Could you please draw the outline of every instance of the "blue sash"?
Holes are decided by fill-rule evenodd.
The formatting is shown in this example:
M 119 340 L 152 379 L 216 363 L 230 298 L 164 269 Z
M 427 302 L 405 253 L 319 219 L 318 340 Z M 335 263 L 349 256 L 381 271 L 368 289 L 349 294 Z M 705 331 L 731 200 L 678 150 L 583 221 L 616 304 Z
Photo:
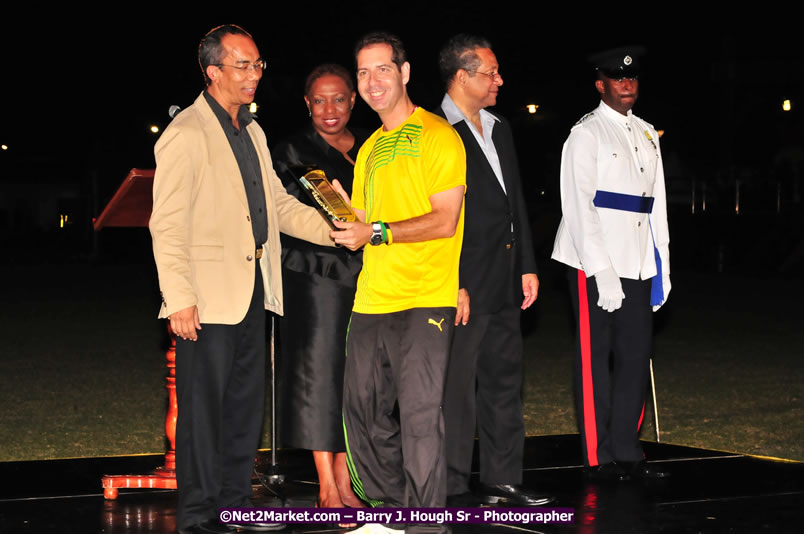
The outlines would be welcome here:
M 593 200 L 594 206 L 599 207 L 641 213 L 651 213 L 654 201 L 654 197 L 648 197 L 611 192 L 598 190 Z
M 647 197 L 597 190 L 592 203 L 599 208 L 605 208 L 640 213 L 651 214 L 654 201 L 654 197 Z M 657 274 L 651 279 L 651 306 L 655 306 L 663 303 L 662 263 L 658 250 L 655 245 L 655 240 L 649 218 L 649 223 L 651 232 L 651 236 L 654 242 L 654 251 Z

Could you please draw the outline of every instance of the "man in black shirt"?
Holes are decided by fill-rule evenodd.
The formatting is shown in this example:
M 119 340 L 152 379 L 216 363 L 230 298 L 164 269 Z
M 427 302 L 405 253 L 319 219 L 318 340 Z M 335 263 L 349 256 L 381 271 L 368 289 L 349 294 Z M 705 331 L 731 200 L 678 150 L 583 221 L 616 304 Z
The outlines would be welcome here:
M 230 527 L 217 521 L 220 507 L 250 507 L 252 471 L 263 419 L 266 345 L 265 338 L 265 309 L 282 315 L 282 295 L 279 232 L 321 244 L 329 244 L 328 227 L 313 208 L 305 206 L 287 193 L 273 169 L 264 134 L 245 107 L 252 101 L 265 65 L 251 36 L 238 26 L 221 26 L 207 33 L 199 47 L 199 60 L 207 86 L 192 106 L 176 117 L 157 142 L 153 209 L 150 226 L 162 297 L 161 318 L 168 318 L 176 338 L 176 383 L 178 406 L 176 441 L 176 469 L 179 494 L 177 520 L 180 532 L 230 532 Z M 282 525 L 262 523 L 242 526 L 252 530 L 274 530 Z

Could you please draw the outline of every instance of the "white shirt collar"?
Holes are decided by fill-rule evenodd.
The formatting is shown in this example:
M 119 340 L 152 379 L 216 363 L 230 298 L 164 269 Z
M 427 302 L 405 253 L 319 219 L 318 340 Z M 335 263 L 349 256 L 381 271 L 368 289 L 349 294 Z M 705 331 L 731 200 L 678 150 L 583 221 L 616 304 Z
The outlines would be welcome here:
M 604 116 L 620 124 L 626 125 L 626 126 L 630 125 L 632 117 L 632 112 L 629 108 L 626 115 L 624 115 L 614 110 L 603 101 L 601 100 L 600 104 L 598 108 Z
M 465 120 L 469 125 L 470 122 L 463 112 L 454 102 L 448 94 L 445 94 L 441 104 L 444 113 L 448 122 L 452 125 Z M 491 118 L 499 123 L 499 119 L 484 109 L 480 109 L 481 124 L 487 124 Z
M 493 141 L 492 134 L 495 123 L 495 121 L 499 122 L 498 118 L 483 109 L 480 110 L 480 118 L 482 129 L 482 134 L 478 130 L 474 124 L 466 118 L 464 114 L 447 93 L 442 100 L 442 108 L 447 119 L 452 126 L 464 120 L 472 134 L 489 163 L 503 191 L 506 192 L 499 155 Z

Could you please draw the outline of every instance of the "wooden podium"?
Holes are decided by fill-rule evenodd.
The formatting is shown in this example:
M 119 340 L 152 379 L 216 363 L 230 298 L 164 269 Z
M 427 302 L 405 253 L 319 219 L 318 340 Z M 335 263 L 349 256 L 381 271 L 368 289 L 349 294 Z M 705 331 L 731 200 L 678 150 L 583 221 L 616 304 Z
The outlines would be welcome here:
M 152 195 L 154 174 L 154 169 L 144 170 L 136 169 L 131 170 L 118 188 L 114 195 L 98 217 L 93 222 L 94 231 L 99 231 L 105 227 L 143 227 L 147 228 L 153 205 Z
M 178 410 L 175 381 L 175 337 L 167 324 L 170 338 L 170 346 L 166 354 L 167 364 L 166 387 L 168 391 L 169 401 L 165 424 L 165 431 L 169 444 L 165 457 L 164 465 L 159 467 L 149 474 L 131 475 L 106 475 L 101 479 L 105 499 L 117 499 L 119 488 L 164 489 L 176 489 L 175 464 L 175 446 L 176 424 Z M 126 177 L 100 215 L 93 223 L 94 230 L 99 231 L 105 227 L 147 227 L 152 209 L 152 195 L 154 170 L 132 169 Z

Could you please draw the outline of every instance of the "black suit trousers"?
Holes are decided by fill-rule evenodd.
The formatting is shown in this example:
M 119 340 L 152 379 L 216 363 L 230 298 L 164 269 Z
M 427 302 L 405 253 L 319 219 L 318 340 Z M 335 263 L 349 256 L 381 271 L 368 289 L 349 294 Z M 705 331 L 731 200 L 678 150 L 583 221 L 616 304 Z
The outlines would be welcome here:
M 644 413 L 644 402 L 647 391 L 652 334 L 652 309 L 650 305 L 651 280 L 621 279 L 624 297 L 622 308 L 610 313 L 597 306 L 598 296 L 597 285 L 593 277 L 588 279 L 583 271 L 569 268 L 570 288 L 573 308 L 577 322 L 575 367 L 576 405 L 585 466 L 601 465 L 614 461 L 638 461 L 644 458 L 639 438 L 639 431 Z
M 455 326 L 445 389 L 444 408 L 448 470 L 448 494 L 455 495 L 468 491 L 475 432 L 479 439 L 480 481 L 487 484 L 520 484 L 522 479 L 524 436 L 521 393 L 522 377 L 522 339 L 520 327 L 520 308 L 511 306 L 493 314 L 471 314 L 468 324 Z
M 263 422 L 266 350 L 264 292 L 261 272 L 257 268 L 253 296 L 246 317 L 237 325 L 203 324 L 196 342 L 176 339 L 176 381 L 178 408 L 176 443 L 176 467 L 178 491 L 177 524 L 182 530 L 216 516 L 219 508 L 248 505 L 252 494 L 251 477 Z

